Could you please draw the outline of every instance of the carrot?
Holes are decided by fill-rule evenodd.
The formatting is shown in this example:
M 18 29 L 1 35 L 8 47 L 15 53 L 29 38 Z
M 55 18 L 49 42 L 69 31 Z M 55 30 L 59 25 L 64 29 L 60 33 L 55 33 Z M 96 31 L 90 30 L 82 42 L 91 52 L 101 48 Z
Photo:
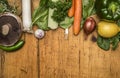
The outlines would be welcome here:
M 75 0 L 75 12 L 74 17 L 73 30 L 74 35 L 78 35 L 80 31 L 80 26 L 82 15 L 82 0 Z
M 74 16 L 74 8 L 75 4 L 74 6 L 74 0 L 72 0 L 72 5 L 70 9 L 68 11 L 68 16 L 70 17 Z

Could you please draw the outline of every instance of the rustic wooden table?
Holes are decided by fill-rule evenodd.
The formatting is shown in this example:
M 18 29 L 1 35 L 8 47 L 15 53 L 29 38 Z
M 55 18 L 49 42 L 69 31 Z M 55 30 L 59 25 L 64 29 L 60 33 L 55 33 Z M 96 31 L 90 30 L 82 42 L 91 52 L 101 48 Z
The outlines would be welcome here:
M 18 51 L 12 53 L 8 53 L 1 50 L 0 51 L 0 78 L 120 78 L 120 46 L 115 50 L 117 51 L 111 51 L 113 50 L 107 51 L 108 52 L 102 50 L 98 47 L 96 43 L 93 43 L 90 39 L 92 38 L 90 37 L 89 36 L 88 40 L 84 40 L 84 35 L 82 30 L 78 36 L 74 36 L 72 32 L 72 26 L 69 30 L 69 33 L 68 40 L 64 39 L 64 30 L 60 28 L 56 30 L 52 31 L 48 31 L 45 36 L 42 40 L 38 40 L 33 36 L 35 35 L 25 33 L 24 35 L 23 33 L 23 39 L 24 37 L 26 42 L 23 48 Z M 39 0 L 32 0 L 33 8 L 33 9 L 38 6 Z M 20 4 L 20 0 L 18 0 L 19 2 Z

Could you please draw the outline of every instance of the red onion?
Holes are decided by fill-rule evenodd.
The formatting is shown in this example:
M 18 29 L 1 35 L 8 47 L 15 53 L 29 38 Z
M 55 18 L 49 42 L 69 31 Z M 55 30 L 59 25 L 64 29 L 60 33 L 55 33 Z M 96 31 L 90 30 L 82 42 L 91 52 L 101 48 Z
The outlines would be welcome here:
M 90 18 L 87 18 L 83 26 L 84 31 L 86 35 L 88 35 L 93 32 L 96 26 L 96 22 L 95 21 L 92 17 L 88 17 Z

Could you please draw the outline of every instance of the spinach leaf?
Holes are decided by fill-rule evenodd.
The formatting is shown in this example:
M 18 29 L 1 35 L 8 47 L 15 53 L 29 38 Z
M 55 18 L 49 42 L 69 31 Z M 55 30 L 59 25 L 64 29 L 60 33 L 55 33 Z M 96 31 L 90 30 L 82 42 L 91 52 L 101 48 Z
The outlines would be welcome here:
M 101 37 L 99 34 L 97 38 L 97 43 L 100 48 L 107 51 L 108 50 L 110 49 L 110 39 Z

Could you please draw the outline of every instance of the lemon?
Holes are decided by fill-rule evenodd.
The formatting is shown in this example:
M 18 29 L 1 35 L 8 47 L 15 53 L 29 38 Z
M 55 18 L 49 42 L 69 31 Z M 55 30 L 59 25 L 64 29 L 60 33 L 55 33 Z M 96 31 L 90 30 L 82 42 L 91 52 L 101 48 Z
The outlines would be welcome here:
M 105 21 L 100 21 L 98 24 L 98 34 L 103 37 L 108 38 L 110 38 L 116 35 L 117 35 L 117 34 L 120 30 L 120 29 L 116 23 Z

